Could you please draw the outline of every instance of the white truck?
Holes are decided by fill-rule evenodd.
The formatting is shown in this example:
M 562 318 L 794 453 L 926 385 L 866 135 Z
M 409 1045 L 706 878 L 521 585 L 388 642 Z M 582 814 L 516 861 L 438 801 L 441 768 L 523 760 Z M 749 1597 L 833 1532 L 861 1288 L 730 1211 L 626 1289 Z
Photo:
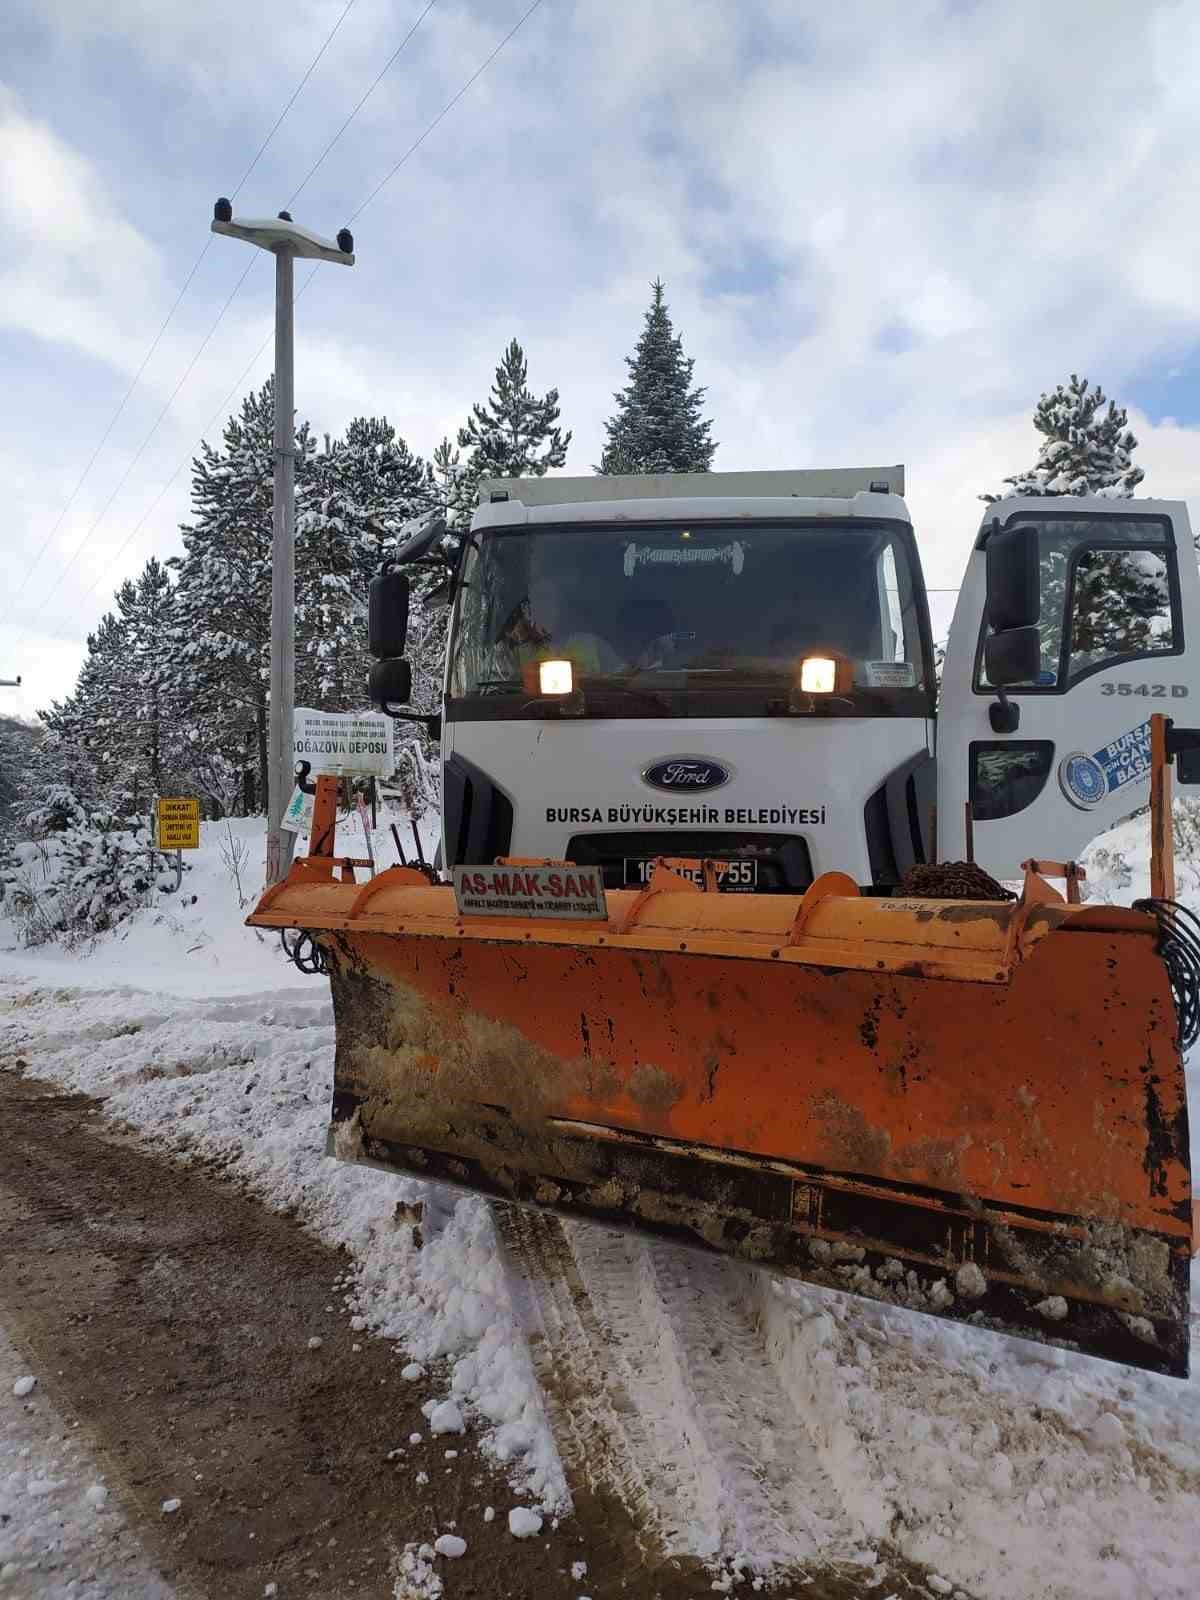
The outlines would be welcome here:
M 1200 693 L 1200 664 L 1185 639 L 1200 628 L 1200 581 L 1186 509 L 1180 502 L 1067 497 L 1006 499 L 987 508 L 970 554 L 947 645 L 939 699 L 927 600 L 900 467 L 815 471 L 489 480 L 482 485 L 480 506 L 451 563 L 452 614 L 440 729 L 444 784 L 442 866 L 488 862 L 500 856 L 564 859 L 602 868 L 606 888 L 640 885 L 660 855 L 722 861 L 723 890 L 796 893 L 829 868 L 887 894 L 915 862 L 970 859 L 1008 879 L 1028 856 L 1071 861 L 1098 832 L 1147 803 L 1151 711 L 1186 719 Z M 395 713 L 408 701 L 409 673 L 403 658 L 408 562 L 438 561 L 445 527 L 433 519 L 404 543 L 374 610 L 372 700 Z

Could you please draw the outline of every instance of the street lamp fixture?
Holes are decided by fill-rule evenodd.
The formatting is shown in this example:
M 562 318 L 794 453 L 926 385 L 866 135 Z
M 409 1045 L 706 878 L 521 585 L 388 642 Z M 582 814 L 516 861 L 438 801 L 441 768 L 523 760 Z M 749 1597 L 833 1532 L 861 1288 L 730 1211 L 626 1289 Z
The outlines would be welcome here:
M 295 692 L 295 587 L 294 564 L 295 503 L 294 363 L 294 261 L 299 258 L 352 266 L 355 260 L 351 230 L 342 228 L 332 241 L 296 224 L 287 211 L 274 218 L 235 218 L 230 200 L 221 197 L 214 205 L 211 232 L 245 241 L 276 256 L 275 380 L 270 707 L 268 781 L 267 885 L 279 882 L 287 872 L 295 837 L 281 826 L 293 785 L 292 726 Z

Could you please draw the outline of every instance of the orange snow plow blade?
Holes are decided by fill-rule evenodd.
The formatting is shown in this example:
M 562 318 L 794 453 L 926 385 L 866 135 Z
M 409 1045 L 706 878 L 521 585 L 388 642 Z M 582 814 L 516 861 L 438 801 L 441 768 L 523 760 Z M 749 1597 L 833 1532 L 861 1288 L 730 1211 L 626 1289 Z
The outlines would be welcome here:
M 331 1151 L 337 1155 L 725 1253 L 808 1281 L 1169 1373 L 1187 1374 L 1191 1204 L 1185 1084 L 1173 998 L 1155 917 L 1118 906 L 1068 904 L 1032 871 L 1019 902 L 864 898 L 847 876 L 827 873 L 802 897 L 711 893 L 660 866 L 647 890 L 609 892 L 605 921 L 459 914 L 454 891 L 398 866 L 361 885 L 334 880 L 332 861 L 309 858 L 266 895 L 250 921 L 257 926 L 308 930 L 324 954 L 332 982 L 337 1037 Z

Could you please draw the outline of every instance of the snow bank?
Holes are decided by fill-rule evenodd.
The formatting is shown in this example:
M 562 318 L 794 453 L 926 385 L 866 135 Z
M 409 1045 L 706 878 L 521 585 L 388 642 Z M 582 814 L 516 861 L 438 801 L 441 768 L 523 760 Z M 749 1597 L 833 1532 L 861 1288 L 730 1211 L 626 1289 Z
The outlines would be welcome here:
M 224 996 L 310 986 L 285 957 L 275 932 L 246 928 L 245 919 L 261 894 L 265 875 L 265 824 L 263 818 L 236 818 L 202 824 L 200 849 L 184 852 L 185 871 L 179 893 L 160 897 L 152 907 L 135 913 L 111 933 L 73 950 L 54 944 L 30 950 L 20 945 L 13 924 L 0 913 L 0 963 L 5 971 L 52 983 L 95 989 L 124 985 L 189 996 Z M 382 810 L 371 843 L 380 865 L 393 865 L 399 857 L 388 824 L 395 821 L 406 856 L 414 856 L 411 823 L 398 814 Z M 357 819 L 339 824 L 339 847 L 354 855 L 364 855 L 364 835 Z M 437 845 L 438 823 L 433 813 L 421 820 L 422 847 L 430 860 Z

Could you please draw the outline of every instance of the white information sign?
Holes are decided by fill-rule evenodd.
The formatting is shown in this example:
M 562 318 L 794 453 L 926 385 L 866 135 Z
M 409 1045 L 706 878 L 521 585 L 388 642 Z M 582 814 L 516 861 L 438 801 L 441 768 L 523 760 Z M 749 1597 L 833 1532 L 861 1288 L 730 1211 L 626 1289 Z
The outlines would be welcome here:
M 600 867 L 479 865 L 454 867 L 453 878 L 457 906 L 460 914 L 481 915 L 515 915 L 548 918 L 607 920 L 608 912 Z
M 296 760 L 309 762 L 312 774 L 389 776 L 395 768 L 393 720 L 385 716 L 373 713 L 331 713 L 296 707 L 293 717 L 293 752 Z

